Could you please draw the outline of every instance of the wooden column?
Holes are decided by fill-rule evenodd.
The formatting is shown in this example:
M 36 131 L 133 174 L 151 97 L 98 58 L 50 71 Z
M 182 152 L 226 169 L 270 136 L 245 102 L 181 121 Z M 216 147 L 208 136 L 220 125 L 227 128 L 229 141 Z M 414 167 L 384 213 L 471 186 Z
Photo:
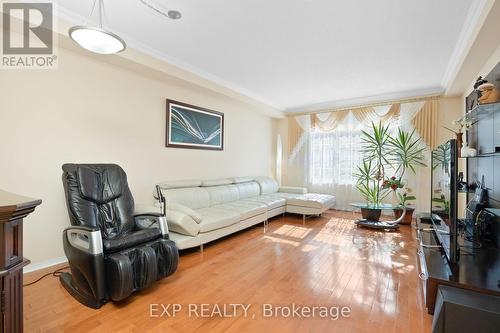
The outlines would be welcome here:
M 26 197 L 0 190 L 0 332 L 23 332 L 23 267 L 31 262 L 23 257 L 23 218 L 35 210 L 35 207 L 41 204 L 41 200 Z

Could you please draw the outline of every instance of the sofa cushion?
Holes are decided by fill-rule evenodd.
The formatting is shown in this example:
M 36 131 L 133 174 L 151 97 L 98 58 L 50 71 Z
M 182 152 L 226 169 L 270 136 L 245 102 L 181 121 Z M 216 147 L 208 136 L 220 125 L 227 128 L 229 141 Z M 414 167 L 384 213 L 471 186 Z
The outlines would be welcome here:
M 266 195 L 267 196 L 277 198 L 282 198 L 286 199 L 297 198 L 303 195 L 301 194 L 295 193 L 277 192 L 278 193 L 274 193 Z
M 235 184 L 244 183 L 254 181 L 254 179 L 250 177 L 231 177 L 233 178 L 228 178 Z
M 210 203 L 210 197 L 208 192 L 206 188 L 196 187 L 190 188 L 181 188 L 161 190 L 166 199 L 167 203 L 178 203 L 188 207 L 192 209 L 197 209 L 202 208 L 209 207 Z
M 191 216 L 182 212 L 172 210 L 168 211 L 166 217 L 169 231 L 173 231 L 184 235 L 193 236 L 193 237 L 197 236 L 200 231 L 200 226 L 198 222 L 194 220 Z
M 267 206 L 263 203 L 248 201 L 237 201 L 220 205 L 218 205 L 213 207 L 225 210 L 234 211 L 240 214 L 240 220 L 242 221 L 247 219 L 267 212 Z
M 169 189 L 180 188 L 197 187 L 201 186 L 202 182 L 201 180 L 179 180 L 177 181 L 166 181 L 157 185 L 159 185 L 161 189 Z
M 167 201 L 167 212 L 170 211 L 174 211 L 183 213 L 189 216 L 198 223 L 200 223 L 202 219 L 202 216 L 197 212 L 189 207 L 183 205 L 175 202 L 169 203 Z
M 240 220 L 240 214 L 234 209 L 231 210 L 227 209 L 222 209 L 214 207 L 210 207 L 208 208 L 204 208 L 197 210 L 202 216 L 202 222 L 199 224 L 201 233 L 208 232 L 226 227 L 239 222 Z
M 278 196 L 270 195 L 263 195 L 265 196 L 260 196 L 252 198 L 247 199 L 244 201 L 249 201 L 258 202 L 266 205 L 268 210 L 269 210 L 285 206 L 286 204 L 286 199 Z
M 295 198 L 289 198 L 287 202 L 288 205 L 304 207 L 313 208 L 325 209 L 329 208 L 333 205 L 335 201 L 335 197 L 331 195 L 321 194 L 309 193 Z
M 257 182 L 244 182 L 246 183 L 241 183 L 233 185 L 238 189 L 238 191 L 240 200 L 253 197 L 256 197 L 260 195 L 260 188 Z
M 233 181 L 229 179 L 227 179 L 223 178 L 225 179 L 220 179 L 206 180 L 202 181 L 202 182 L 201 186 L 204 187 L 219 186 L 224 185 L 228 185 L 233 183 Z
M 278 192 L 279 187 L 277 182 L 273 179 L 269 177 L 257 177 L 259 178 L 255 178 L 256 182 L 259 184 L 261 191 L 261 195 L 270 194 Z
M 238 188 L 234 185 L 225 185 L 223 186 L 217 186 L 209 187 L 205 188 L 209 195 L 210 201 L 210 206 L 213 206 L 225 203 L 239 200 L 239 193 Z

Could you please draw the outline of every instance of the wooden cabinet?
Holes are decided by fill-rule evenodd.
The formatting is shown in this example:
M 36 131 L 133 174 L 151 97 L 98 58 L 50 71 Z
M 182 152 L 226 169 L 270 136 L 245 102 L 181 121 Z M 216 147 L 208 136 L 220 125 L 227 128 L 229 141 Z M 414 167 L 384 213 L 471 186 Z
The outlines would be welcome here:
M 41 203 L 41 200 L 32 199 L 0 190 L 0 294 L 1 298 L 0 303 L 0 333 L 4 332 L 15 333 L 23 331 L 23 267 L 30 263 L 23 256 L 23 218 L 34 211 L 35 207 Z
M 457 265 L 450 266 L 440 248 L 431 247 L 437 245 L 435 231 L 428 231 L 430 225 L 422 223 L 422 217 L 417 217 L 417 228 L 422 230 L 417 233 L 420 244 L 418 252 L 419 266 L 419 276 L 422 281 L 424 288 L 424 299 L 429 314 L 433 314 L 435 305 L 437 292 L 439 285 L 445 285 L 496 296 L 500 296 L 500 288 L 497 271 L 500 271 L 500 258 L 498 254 L 499 249 L 495 247 L 490 246 L 485 242 L 482 248 L 463 250 Z

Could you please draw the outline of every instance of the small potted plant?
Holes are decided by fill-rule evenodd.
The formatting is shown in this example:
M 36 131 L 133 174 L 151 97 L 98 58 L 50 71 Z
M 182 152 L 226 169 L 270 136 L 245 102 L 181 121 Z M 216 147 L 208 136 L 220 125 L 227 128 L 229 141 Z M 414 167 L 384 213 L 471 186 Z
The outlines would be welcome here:
M 407 208 L 406 209 L 405 215 L 400 223 L 401 224 L 409 225 L 412 223 L 413 215 L 415 209 L 409 206 L 411 201 L 416 200 L 416 197 L 413 195 L 411 195 L 413 189 L 406 187 L 404 187 L 402 193 L 397 193 L 399 201 L 399 206 L 402 208 L 397 208 L 393 209 L 396 219 L 399 219 L 401 216 L 403 211 L 403 207 Z
M 392 195 L 391 204 L 394 206 L 398 206 L 400 201 L 398 197 L 398 193 L 397 190 L 403 188 L 403 184 L 402 179 L 395 176 L 390 177 L 392 178 L 386 178 L 382 184 L 382 188 L 386 190 L 390 190 L 392 191 Z
M 470 148 L 468 145 L 465 136 L 465 142 L 464 139 L 464 132 L 465 134 L 474 123 L 464 117 L 453 120 L 452 125 L 452 129 L 446 126 L 442 126 L 446 129 L 452 132 L 456 135 L 457 144 L 459 149 L 459 157 L 466 157 L 473 154 L 473 152 L 469 152 Z M 467 152 L 466 156 L 462 156 L 462 148 L 465 148 L 464 152 Z

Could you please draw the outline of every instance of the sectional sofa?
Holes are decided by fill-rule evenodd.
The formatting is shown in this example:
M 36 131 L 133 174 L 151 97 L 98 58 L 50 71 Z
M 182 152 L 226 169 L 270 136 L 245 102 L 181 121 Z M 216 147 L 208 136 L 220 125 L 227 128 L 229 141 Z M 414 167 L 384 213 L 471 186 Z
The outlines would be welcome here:
M 280 187 L 274 179 L 267 177 L 260 177 L 254 178 L 241 177 L 211 180 L 188 180 L 163 182 L 158 185 L 167 202 L 167 220 L 170 236 L 180 250 L 200 246 L 203 251 L 203 244 L 260 223 L 264 224 L 265 231 L 269 218 L 288 212 L 302 214 L 304 223 L 306 215 L 319 215 L 334 205 L 335 201 L 334 196 L 328 195 L 307 193 L 305 188 L 284 186 Z

